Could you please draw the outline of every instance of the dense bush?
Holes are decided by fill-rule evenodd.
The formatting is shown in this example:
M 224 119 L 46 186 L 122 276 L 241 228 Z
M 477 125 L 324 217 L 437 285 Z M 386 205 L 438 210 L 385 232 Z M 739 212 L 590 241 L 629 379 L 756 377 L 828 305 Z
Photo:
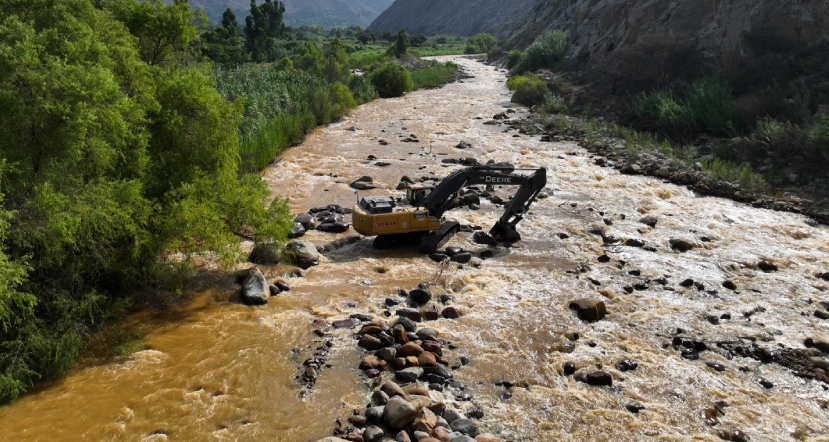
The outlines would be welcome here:
M 541 105 L 542 111 L 548 114 L 552 114 L 565 113 L 568 109 L 567 105 L 561 97 L 555 94 L 548 94 L 543 101 Z
M 530 106 L 540 104 L 551 94 L 544 81 L 532 74 L 525 74 L 510 77 L 507 83 L 508 88 L 513 91 L 513 95 L 510 101 Z
M 685 138 L 704 132 L 712 135 L 731 136 L 736 134 L 739 117 L 730 86 L 722 80 L 711 78 L 703 78 L 695 81 L 686 89 L 684 100 L 678 100 L 671 91 L 656 91 L 636 96 L 631 103 L 631 110 L 637 121 L 642 127 L 661 131 L 670 137 Z
M 386 63 L 370 74 L 370 79 L 375 88 L 380 96 L 386 98 L 402 96 L 406 92 L 413 90 L 414 84 L 409 71 L 404 67 L 395 63 Z
M 360 75 L 352 75 L 349 79 L 348 86 L 358 104 L 362 104 L 377 98 L 378 95 L 376 90 L 371 82 L 366 76 Z
M 311 105 L 318 124 L 326 124 L 338 120 L 357 105 L 351 92 L 346 86 L 340 83 L 334 83 L 325 87 L 318 89 L 313 92 Z
M 497 43 L 497 38 L 488 33 L 479 33 L 469 39 L 466 46 L 465 51 L 466 54 L 480 54 L 489 52 Z
M 567 33 L 562 30 L 554 30 L 546 33 L 537 38 L 526 50 L 526 55 L 519 68 L 523 70 L 533 71 L 540 68 L 551 67 L 563 59 L 567 48 Z
M 512 49 L 508 54 L 505 63 L 506 69 L 512 69 L 520 64 L 525 56 L 526 56 L 525 52 L 517 49 Z
M 752 134 L 736 142 L 734 146 L 743 156 L 758 160 L 770 157 L 779 160 L 800 159 L 808 169 L 825 170 L 829 165 L 829 117 L 821 116 L 810 124 L 800 125 L 788 122 L 769 119 L 759 120 Z
M 655 91 L 650 93 L 637 95 L 631 102 L 631 111 L 638 120 L 639 125 L 646 129 L 659 130 L 674 137 L 687 136 L 692 128 L 688 112 L 674 97 L 673 93 L 666 91 Z

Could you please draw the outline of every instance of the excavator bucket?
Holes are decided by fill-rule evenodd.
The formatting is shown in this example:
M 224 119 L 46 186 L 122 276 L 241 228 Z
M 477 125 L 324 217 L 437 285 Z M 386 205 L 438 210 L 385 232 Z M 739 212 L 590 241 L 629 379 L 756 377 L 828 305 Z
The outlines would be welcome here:
M 500 223 L 496 223 L 496 224 L 490 231 L 490 233 L 497 241 L 507 243 L 513 243 L 519 241 L 521 238 L 521 236 L 514 227 L 509 225 Z

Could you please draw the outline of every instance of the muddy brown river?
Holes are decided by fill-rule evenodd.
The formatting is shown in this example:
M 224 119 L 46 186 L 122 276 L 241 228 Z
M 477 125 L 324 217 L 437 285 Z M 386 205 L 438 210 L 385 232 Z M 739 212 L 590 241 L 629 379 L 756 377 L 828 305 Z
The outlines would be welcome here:
M 536 202 L 518 228 L 524 239 L 513 248 L 499 248 L 493 258 L 443 267 L 410 249 L 376 251 L 367 238 L 325 254 L 320 265 L 309 269 L 305 278 L 285 278 L 293 288 L 260 307 L 241 306 L 232 277 L 205 273 L 179 304 L 128 319 L 146 329 L 146 349 L 117 362 L 90 363 L 75 369 L 64 381 L 36 389 L 12 405 L 0 408 L 1 441 L 313 441 L 331 434 L 335 419 L 365 405 L 369 385 L 356 367 L 361 355 L 350 330 L 335 330 L 330 362 L 311 391 L 300 387 L 295 380 L 300 364 L 320 342 L 312 333 L 314 319 L 336 320 L 357 312 L 382 315 L 384 298 L 425 281 L 452 296 L 462 315 L 458 320 L 439 319 L 430 324 L 457 347 L 449 355 L 450 362 L 467 355 L 472 361 L 454 374 L 469 386 L 472 402 L 456 403 L 448 392 L 445 399 L 461 409 L 475 404 L 483 408 L 482 429 L 506 441 L 568 441 L 719 440 L 719 432 L 738 428 L 754 441 L 829 440 L 829 395 L 823 383 L 794 376 L 790 369 L 717 350 L 713 342 L 748 337 L 767 348 L 802 348 L 805 337 L 829 340 L 829 321 L 812 316 L 816 301 L 829 300 L 829 284 L 813 275 L 829 271 L 829 230 L 811 226 L 803 216 L 757 209 L 727 200 L 696 196 L 690 191 L 655 178 L 623 176 L 613 169 L 596 167 L 586 152 L 572 143 L 546 143 L 498 125 L 483 125 L 496 114 L 515 107 L 514 118 L 527 113 L 510 103 L 503 72 L 463 57 L 450 57 L 474 77 L 436 90 L 417 91 L 399 99 L 376 100 L 359 108 L 342 121 L 317 130 L 299 147 L 291 149 L 264 174 L 274 193 L 288 197 L 295 213 L 333 203 L 351 207 L 357 197 L 347 183 L 368 174 L 379 188 L 359 195 L 394 193 L 400 177 L 442 177 L 461 166 L 442 164 L 442 159 L 463 157 L 510 162 L 523 167 L 547 167 L 550 197 Z M 501 214 L 501 208 L 483 200 L 481 210 L 455 209 L 446 218 L 489 229 Z M 607 305 L 608 317 L 593 324 L 579 320 L 566 304 L 580 297 L 601 297 Z M 604 369 L 615 379 L 612 387 L 589 386 L 561 373 L 568 360 L 584 371 Z M 700 352 L 698 361 L 686 359 L 669 343 L 679 327 L 688 338 L 705 340 L 711 350 Z M 608 245 L 586 230 L 597 226 L 622 239 L 638 238 L 657 251 Z M 460 233 L 449 244 L 480 252 L 469 233 Z M 673 252 L 667 242 L 674 237 L 697 245 L 686 253 Z M 500 375 L 516 383 L 508 399 L 492 381 Z M 304 238 L 323 245 L 341 236 L 313 231 Z M 716 402 L 727 404 L 713 426 L 705 419 Z M 615 366 L 622 358 L 638 362 L 637 370 L 621 372 Z M 780 270 L 764 274 L 755 266 L 761 259 L 775 263 Z M 649 288 L 628 293 L 622 288 L 650 278 Z M 579 333 L 573 352 L 566 352 L 568 331 Z M 679 285 L 687 277 L 706 286 L 704 290 Z M 637 222 L 646 215 L 659 219 L 654 229 Z M 265 268 L 270 279 L 285 276 L 283 268 Z M 625 408 L 636 402 L 645 408 L 635 414 Z M 455 149 L 460 140 L 472 144 L 470 150 Z M 721 286 L 726 279 L 736 282 L 736 291 Z M 731 315 L 714 325 L 707 317 Z M 774 385 L 770 390 L 759 384 L 761 377 Z M 413 133 L 419 142 L 402 142 Z M 611 262 L 596 261 L 605 253 Z

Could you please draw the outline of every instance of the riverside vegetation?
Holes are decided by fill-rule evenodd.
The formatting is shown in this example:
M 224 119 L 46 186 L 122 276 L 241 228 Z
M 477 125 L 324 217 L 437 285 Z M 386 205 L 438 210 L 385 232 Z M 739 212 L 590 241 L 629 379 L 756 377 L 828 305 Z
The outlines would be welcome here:
M 803 46 L 783 41 L 765 45 L 772 36 L 761 36 L 758 32 L 746 31 L 745 38 L 756 43 L 754 49 L 761 54 L 750 62 L 739 63 L 725 56 L 717 60 L 703 60 L 693 47 L 676 41 L 649 41 L 639 46 L 614 52 L 610 55 L 566 59 L 568 35 L 563 31 L 555 30 L 541 35 L 526 49 L 515 48 L 506 52 L 509 42 L 503 42 L 489 53 L 490 58 L 501 59 L 512 75 L 508 85 L 514 93 L 513 101 L 528 105 L 538 105 L 545 124 L 570 126 L 588 133 L 593 143 L 603 136 L 623 139 L 622 150 L 635 156 L 642 152 L 659 152 L 687 165 L 703 168 L 712 177 L 736 183 L 748 191 L 768 191 L 793 185 L 805 187 L 809 193 L 822 193 L 824 188 L 821 173 L 829 164 L 829 116 L 820 106 L 828 101 L 826 42 Z M 566 124 L 558 114 L 567 114 L 571 117 Z M 757 72 L 769 74 L 761 77 Z
M 137 335 L 116 330 L 110 325 L 133 305 L 153 299 L 157 294 L 176 293 L 205 260 L 227 267 L 242 258 L 240 239 L 281 247 L 293 225 L 286 200 L 272 196 L 258 173 L 281 149 L 299 143 L 310 127 L 335 121 L 359 104 L 375 98 L 385 86 L 379 74 L 352 75 L 349 52 L 356 51 L 337 37 L 359 36 L 367 42 L 373 37 L 360 29 L 334 30 L 327 38 L 315 27 L 287 28 L 282 24 L 283 5 L 279 2 L 252 3 L 243 30 L 232 11 L 226 11 L 219 26 L 208 29 L 204 15 L 185 1 L 133 0 L 6 1 L 0 5 L 0 139 L 0 403 L 15 400 L 36 382 L 60 378 L 86 351 L 85 341 L 92 335 L 109 342 Z M 414 86 L 433 87 L 456 76 L 458 67 L 430 63 L 414 74 Z M 389 69 L 390 56 L 372 69 Z M 407 56 L 409 47 L 397 46 L 396 55 Z M 404 71 L 407 86 L 412 83 L 410 72 Z

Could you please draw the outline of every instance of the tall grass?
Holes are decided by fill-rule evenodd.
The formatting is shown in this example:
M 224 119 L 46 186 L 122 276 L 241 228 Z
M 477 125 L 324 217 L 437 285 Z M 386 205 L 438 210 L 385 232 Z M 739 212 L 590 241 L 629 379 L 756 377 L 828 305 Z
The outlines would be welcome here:
M 356 69 L 367 70 L 391 60 L 393 57 L 387 55 L 385 50 L 371 49 L 355 52 L 349 55 L 349 63 L 350 67 Z
M 427 46 L 411 50 L 410 51 L 413 55 L 421 57 L 431 56 L 454 55 L 460 55 L 464 54 L 464 47 L 461 45 L 447 45 L 443 46 L 439 46 L 438 48 L 427 47 Z
M 730 161 L 716 158 L 712 161 L 703 161 L 703 169 L 712 177 L 726 181 L 740 184 L 741 188 L 745 190 L 760 192 L 767 190 L 768 184 L 762 176 L 754 172 L 750 165 L 746 164 L 742 165 L 738 165 Z
M 427 67 L 416 71 L 412 73 L 412 79 L 416 88 L 434 88 L 452 81 L 455 77 L 459 68 L 457 64 L 451 63 L 439 63 L 433 60 Z
M 258 171 L 270 164 L 282 149 L 299 143 L 307 132 L 316 125 L 329 122 L 339 117 L 357 104 L 346 88 L 330 85 L 323 79 L 313 74 L 290 70 L 281 70 L 265 65 L 242 65 L 235 69 L 215 68 L 216 89 L 228 100 L 242 100 L 245 108 L 244 117 L 239 127 L 241 168 L 244 173 Z
M 298 114 L 278 114 L 249 136 L 240 139 L 240 155 L 244 172 L 256 172 L 268 166 L 274 159 L 277 154 L 286 148 L 300 143 L 308 129 L 314 127 L 316 120 L 315 116 L 309 111 L 305 111 Z

